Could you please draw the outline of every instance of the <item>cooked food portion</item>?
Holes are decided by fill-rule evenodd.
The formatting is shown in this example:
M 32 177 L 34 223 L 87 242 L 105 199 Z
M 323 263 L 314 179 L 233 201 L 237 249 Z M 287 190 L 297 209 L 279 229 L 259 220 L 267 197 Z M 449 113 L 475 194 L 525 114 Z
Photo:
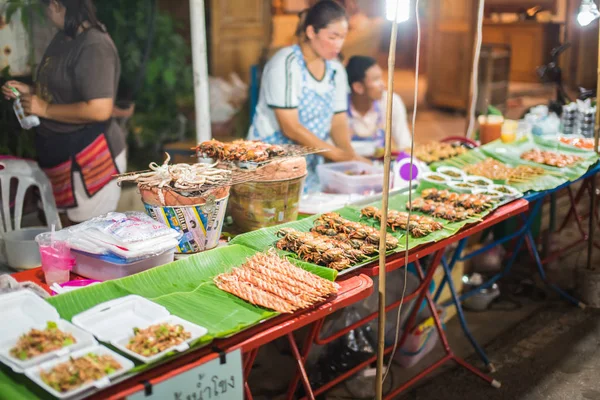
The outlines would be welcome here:
M 506 187 L 507 186 L 497 185 L 499 186 L 494 186 L 494 190 L 495 190 L 504 194 L 512 194 L 515 192 Z
M 349 171 L 345 171 L 344 174 L 350 176 L 364 176 L 372 174 L 367 171 L 355 171 L 347 170 Z
M 283 228 L 277 234 L 282 237 L 275 245 L 280 249 L 292 252 L 298 255 L 302 260 L 334 269 L 341 270 L 366 259 L 371 254 L 376 253 L 377 249 L 374 245 L 363 242 L 359 247 L 353 246 L 353 237 L 343 241 L 336 231 L 327 231 L 332 235 L 321 234 L 315 231 L 307 232 L 301 232 L 291 228 Z M 332 236 L 333 232 L 337 233 Z
M 417 238 L 426 236 L 435 231 L 443 229 L 443 225 L 440 223 L 430 218 L 414 214 L 410 216 L 410 223 L 408 213 L 389 209 L 387 217 L 387 226 L 391 228 L 394 232 L 398 228 L 409 231 L 412 236 Z M 382 214 L 377 207 L 369 206 L 361 209 L 361 214 L 368 218 L 374 218 L 381 223 Z
M 487 209 L 493 208 L 494 204 L 490 196 L 482 194 L 462 194 L 451 192 L 447 190 L 440 190 L 433 188 L 431 189 L 426 189 L 421 192 L 421 197 L 426 200 L 431 200 L 466 209 L 470 209 L 477 213 L 479 213 Z
M 140 355 L 148 357 L 162 352 L 167 349 L 180 344 L 184 342 L 191 337 L 191 333 L 186 331 L 182 325 L 176 325 L 164 323 L 162 324 L 156 324 L 144 329 L 134 328 L 134 335 L 130 340 L 126 347 L 130 350 Z
M 574 164 L 582 160 L 582 157 L 572 155 L 568 155 L 554 152 L 550 151 L 544 151 L 537 149 L 532 149 L 521 154 L 521 158 L 528 161 L 532 161 L 538 163 L 561 168 L 569 166 Z
M 443 177 L 439 175 L 433 174 L 431 174 L 426 176 L 426 179 L 435 181 L 439 182 L 443 182 L 447 180 Z
M 253 162 L 258 163 L 267 161 L 272 158 L 286 155 L 285 147 L 278 145 L 268 144 L 258 141 L 237 140 L 229 143 L 224 143 L 213 139 L 199 144 L 196 148 L 197 153 L 199 157 L 210 158 L 223 161 L 232 161 Z
M 581 149 L 590 150 L 594 150 L 594 139 L 590 138 L 585 138 L 569 137 L 561 136 L 558 140 L 564 144 L 573 146 Z
M 213 279 L 218 288 L 241 298 L 253 304 L 274 310 L 281 313 L 290 313 L 300 309 L 305 309 L 323 300 L 328 296 L 337 292 L 337 284 L 317 276 L 291 264 L 288 260 L 280 257 L 272 251 L 268 253 L 258 253 L 251 257 L 240 268 L 235 268 L 229 273 L 220 274 Z
M 489 184 L 488 182 L 481 179 L 477 179 L 479 180 L 470 180 L 469 182 L 477 186 L 488 186 Z
M 441 171 L 439 172 L 440 174 L 448 176 L 452 178 L 461 178 L 463 175 L 455 171 L 449 170 L 444 170 L 446 171 Z
M 16 358 L 24 361 L 32 358 L 76 343 L 74 336 L 69 333 L 64 332 L 57 328 L 57 324 L 53 322 L 48 322 L 47 327 L 43 330 L 33 329 L 19 338 L 15 347 L 10 349 L 10 355 Z
M 475 212 L 473 209 L 468 209 L 461 207 L 456 207 L 452 204 L 431 200 L 427 200 L 422 198 L 418 198 L 407 205 L 407 208 L 415 210 L 440 218 L 453 222 L 462 221 L 474 216 Z
M 431 163 L 442 160 L 447 159 L 466 153 L 468 149 L 459 145 L 455 145 L 451 144 L 432 141 L 428 143 L 417 145 L 415 147 L 414 154 L 417 158 L 426 163 Z
M 379 229 L 357 222 L 351 221 L 341 217 L 338 213 L 330 212 L 322 215 L 314 221 L 314 226 L 312 231 L 327 235 L 332 237 L 333 231 L 337 232 L 336 239 L 349 244 L 354 248 L 359 248 L 367 255 L 373 254 L 377 250 L 369 251 L 375 246 L 379 246 L 380 238 L 380 234 Z M 398 240 L 390 234 L 386 234 L 385 242 L 387 250 L 394 250 L 398 245 Z M 361 246 L 358 246 L 360 240 L 363 242 Z
M 169 188 L 182 191 L 197 191 L 201 189 L 203 185 L 227 184 L 231 179 L 231 171 L 215 168 L 216 164 L 212 165 L 199 163 L 195 164 L 169 164 L 170 158 L 167 152 L 165 162 L 160 166 L 153 162 L 149 164 L 150 171 L 143 171 L 119 175 L 117 179 L 118 183 L 126 181 L 135 182 L 138 186 L 150 188 L 155 187 L 160 189 L 165 188 Z
M 95 381 L 113 373 L 123 368 L 111 355 L 98 355 L 90 353 L 85 356 L 74 359 L 57 365 L 48 371 L 42 371 L 40 374 L 42 380 L 48 385 L 60 393 L 68 392 L 77 388 L 87 383 Z
M 465 166 L 463 170 L 469 174 L 482 176 L 489 179 L 496 180 L 518 181 L 520 180 L 531 179 L 545 174 L 545 172 L 542 168 L 536 167 L 524 166 L 510 167 L 492 158 L 488 158 L 485 160 L 475 164 Z

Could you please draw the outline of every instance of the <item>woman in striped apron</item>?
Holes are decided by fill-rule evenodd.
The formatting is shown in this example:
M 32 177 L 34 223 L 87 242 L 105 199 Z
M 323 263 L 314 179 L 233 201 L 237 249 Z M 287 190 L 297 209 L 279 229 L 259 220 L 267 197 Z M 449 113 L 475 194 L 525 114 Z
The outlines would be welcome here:
M 321 0 L 302 14 L 298 30 L 299 44 L 284 48 L 277 52 L 266 65 L 263 72 L 259 100 L 248 136 L 249 140 L 260 140 L 267 143 L 287 144 L 292 143 L 329 150 L 321 155 L 311 155 L 307 157 L 308 174 L 305 186 L 305 192 L 319 190 L 319 183 L 315 168 L 326 159 L 333 161 L 366 160 L 356 155 L 351 145 L 347 117 L 348 86 L 346 72 L 341 63 L 337 60 L 348 30 L 348 22 L 344 8 L 337 2 L 330 0 Z

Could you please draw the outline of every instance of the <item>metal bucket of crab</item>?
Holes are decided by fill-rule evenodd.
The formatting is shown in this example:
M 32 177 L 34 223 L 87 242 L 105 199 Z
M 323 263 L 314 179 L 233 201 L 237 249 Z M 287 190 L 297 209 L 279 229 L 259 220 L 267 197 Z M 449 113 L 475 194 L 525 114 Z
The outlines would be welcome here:
M 217 169 L 212 166 L 201 164 L 180 164 L 168 165 L 168 157 L 164 164 L 159 166 L 154 163 L 150 165 L 151 171 L 121 175 L 117 181 L 132 181 L 137 183 L 146 212 L 154 219 L 174 229 L 183 233 L 182 237 L 176 250 L 180 254 L 192 254 L 211 249 L 217 246 L 220 238 L 228 202 L 230 189 L 230 171 Z

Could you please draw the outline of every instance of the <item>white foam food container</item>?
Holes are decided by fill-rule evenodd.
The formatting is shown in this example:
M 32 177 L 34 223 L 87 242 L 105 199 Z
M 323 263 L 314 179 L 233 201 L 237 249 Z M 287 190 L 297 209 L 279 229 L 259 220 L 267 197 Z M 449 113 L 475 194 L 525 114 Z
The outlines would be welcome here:
M 486 188 L 491 186 L 495 183 L 493 181 L 487 178 L 479 176 L 472 175 L 468 175 L 464 180 L 464 182 L 470 183 L 474 185 L 478 188 Z M 486 183 L 484 184 L 479 184 L 479 181 L 484 182 Z
M 100 341 L 109 343 L 119 350 L 145 363 L 151 363 L 161 358 L 171 351 L 183 352 L 189 349 L 189 344 L 203 336 L 207 333 L 207 329 L 175 316 L 171 315 L 165 307 L 139 296 L 131 295 L 100 304 L 73 317 L 73 324 L 91 333 Z M 153 325 L 162 323 L 175 324 L 181 324 L 185 330 L 191 333 L 191 337 L 183 343 L 165 350 L 155 355 L 148 357 L 141 355 L 130 350 L 126 347 L 130 339 L 134 337 L 134 328 L 143 329 Z
M 450 181 L 450 177 L 447 176 L 440 173 L 434 172 L 427 172 L 423 174 L 423 179 L 429 182 L 440 185 L 444 185 L 448 183 Z M 437 179 L 437 178 L 441 178 L 442 179 Z
M 134 363 L 130 360 L 103 346 L 96 344 L 95 346 L 80 350 L 69 355 L 50 361 L 48 361 L 38 366 L 30 368 L 25 371 L 26 376 L 49 393 L 57 398 L 62 399 L 69 398 L 75 396 L 93 388 L 100 389 L 110 385 L 111 380 L 126 373 L 134 367 Z M 44 382 L 41 377 L 41 371 L 47 372 L 57 365 L 68 361 L 72 358 L 78 358 L 88 354 L 103 355 L 110 355 L 121 365 L 120 369 L 100 379 L 83 385 L 70 391 L 62 393 L 56 390 Z
M 504 197 L 510 198 L 514 197 L 518 197 L 522 196 L 522 193 L 515 188 L 511 186 L 507 185 L 492 185 L 491 188 L 495 191 L 502 193 Z M 509 191 L 511 193 L 506 193 L 501 190 L 502 189 Z
M 446 176 L 448 180 L 455 181 L 462 181 L 467 175 L 464 171 L 458 168 L 449 166 L 442 166 L 438 168 L 437 167 L 436 174 L 441 175 Z
M 87 332 L 60 318 L 57 310 L 44 300 L 29 290 L 24 290 L 5 294 L 0 296 L 0 321 L 4 321 L 0 325 L 0 361 L 17 373 L 23 373 L 25 369 L 57 357 L 63 357 L 74 351 L 91 346 L 97 343 L 93 336 Z M 10 350 L 14 347 L 21 336 L 28 333 L 33 328 L 41 330 L 46 328 L 48 322 L 54 322 L 61 331 L 71 333 L 75 339 L 75 343 L 54 351 L 39 355 L 27 360 L 22 360 L 11 355 Z

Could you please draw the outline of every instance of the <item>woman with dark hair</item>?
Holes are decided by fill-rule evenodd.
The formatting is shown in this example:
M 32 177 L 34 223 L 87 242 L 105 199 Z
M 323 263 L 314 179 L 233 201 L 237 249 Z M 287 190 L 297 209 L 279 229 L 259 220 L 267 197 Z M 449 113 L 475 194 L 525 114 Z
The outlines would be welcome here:
M 67 224 L 78 222 L 115 210 L 120 196 L 120 189 L 112 179 L 113 175 L 124 171 L 126 166 L 126 152 L 125 135 L 112 117 L 117 114 L 114 104 L 120 73 L 120 63 L 117 50 L 105 27 L 98 21 L 92 0 L 41 0 L 46 7 L 46 16 L 59 30 L 47 48 L 37 70 L 33 87 L 17 81 L 9 81 L 2 88 L 2 93 L 8 99 L 15 98 L 11 87 L 20 91 L 22 104 L 26 113 L 39 116 L 41 123 L 36 132 L 36 145 L 38 161 L 50 179 L 57 205 L 64 214 L 62 219 Z
M 297 34 L 300 44 L 280 49 L 266 65 L 263 72 L 258 104 L 247 139 L 281 144 L 294 143 L 311 147 L 328 149 L 323 156 L 332 161 L 364 160 L 356 155 L 351 145 L 347 117 L 348 84 L 345 69 L 337 59 L 342 47 L 348 28 L 347 16 L 343 7 L 334 0 L 321 0 L 302 13 Z M 323 162 L 322 156 L 312 155 L 307 157 L 308 176 L 305 187 L 305 192 L 318 188 L 318 178 L 315 171 L 317 165 Z

